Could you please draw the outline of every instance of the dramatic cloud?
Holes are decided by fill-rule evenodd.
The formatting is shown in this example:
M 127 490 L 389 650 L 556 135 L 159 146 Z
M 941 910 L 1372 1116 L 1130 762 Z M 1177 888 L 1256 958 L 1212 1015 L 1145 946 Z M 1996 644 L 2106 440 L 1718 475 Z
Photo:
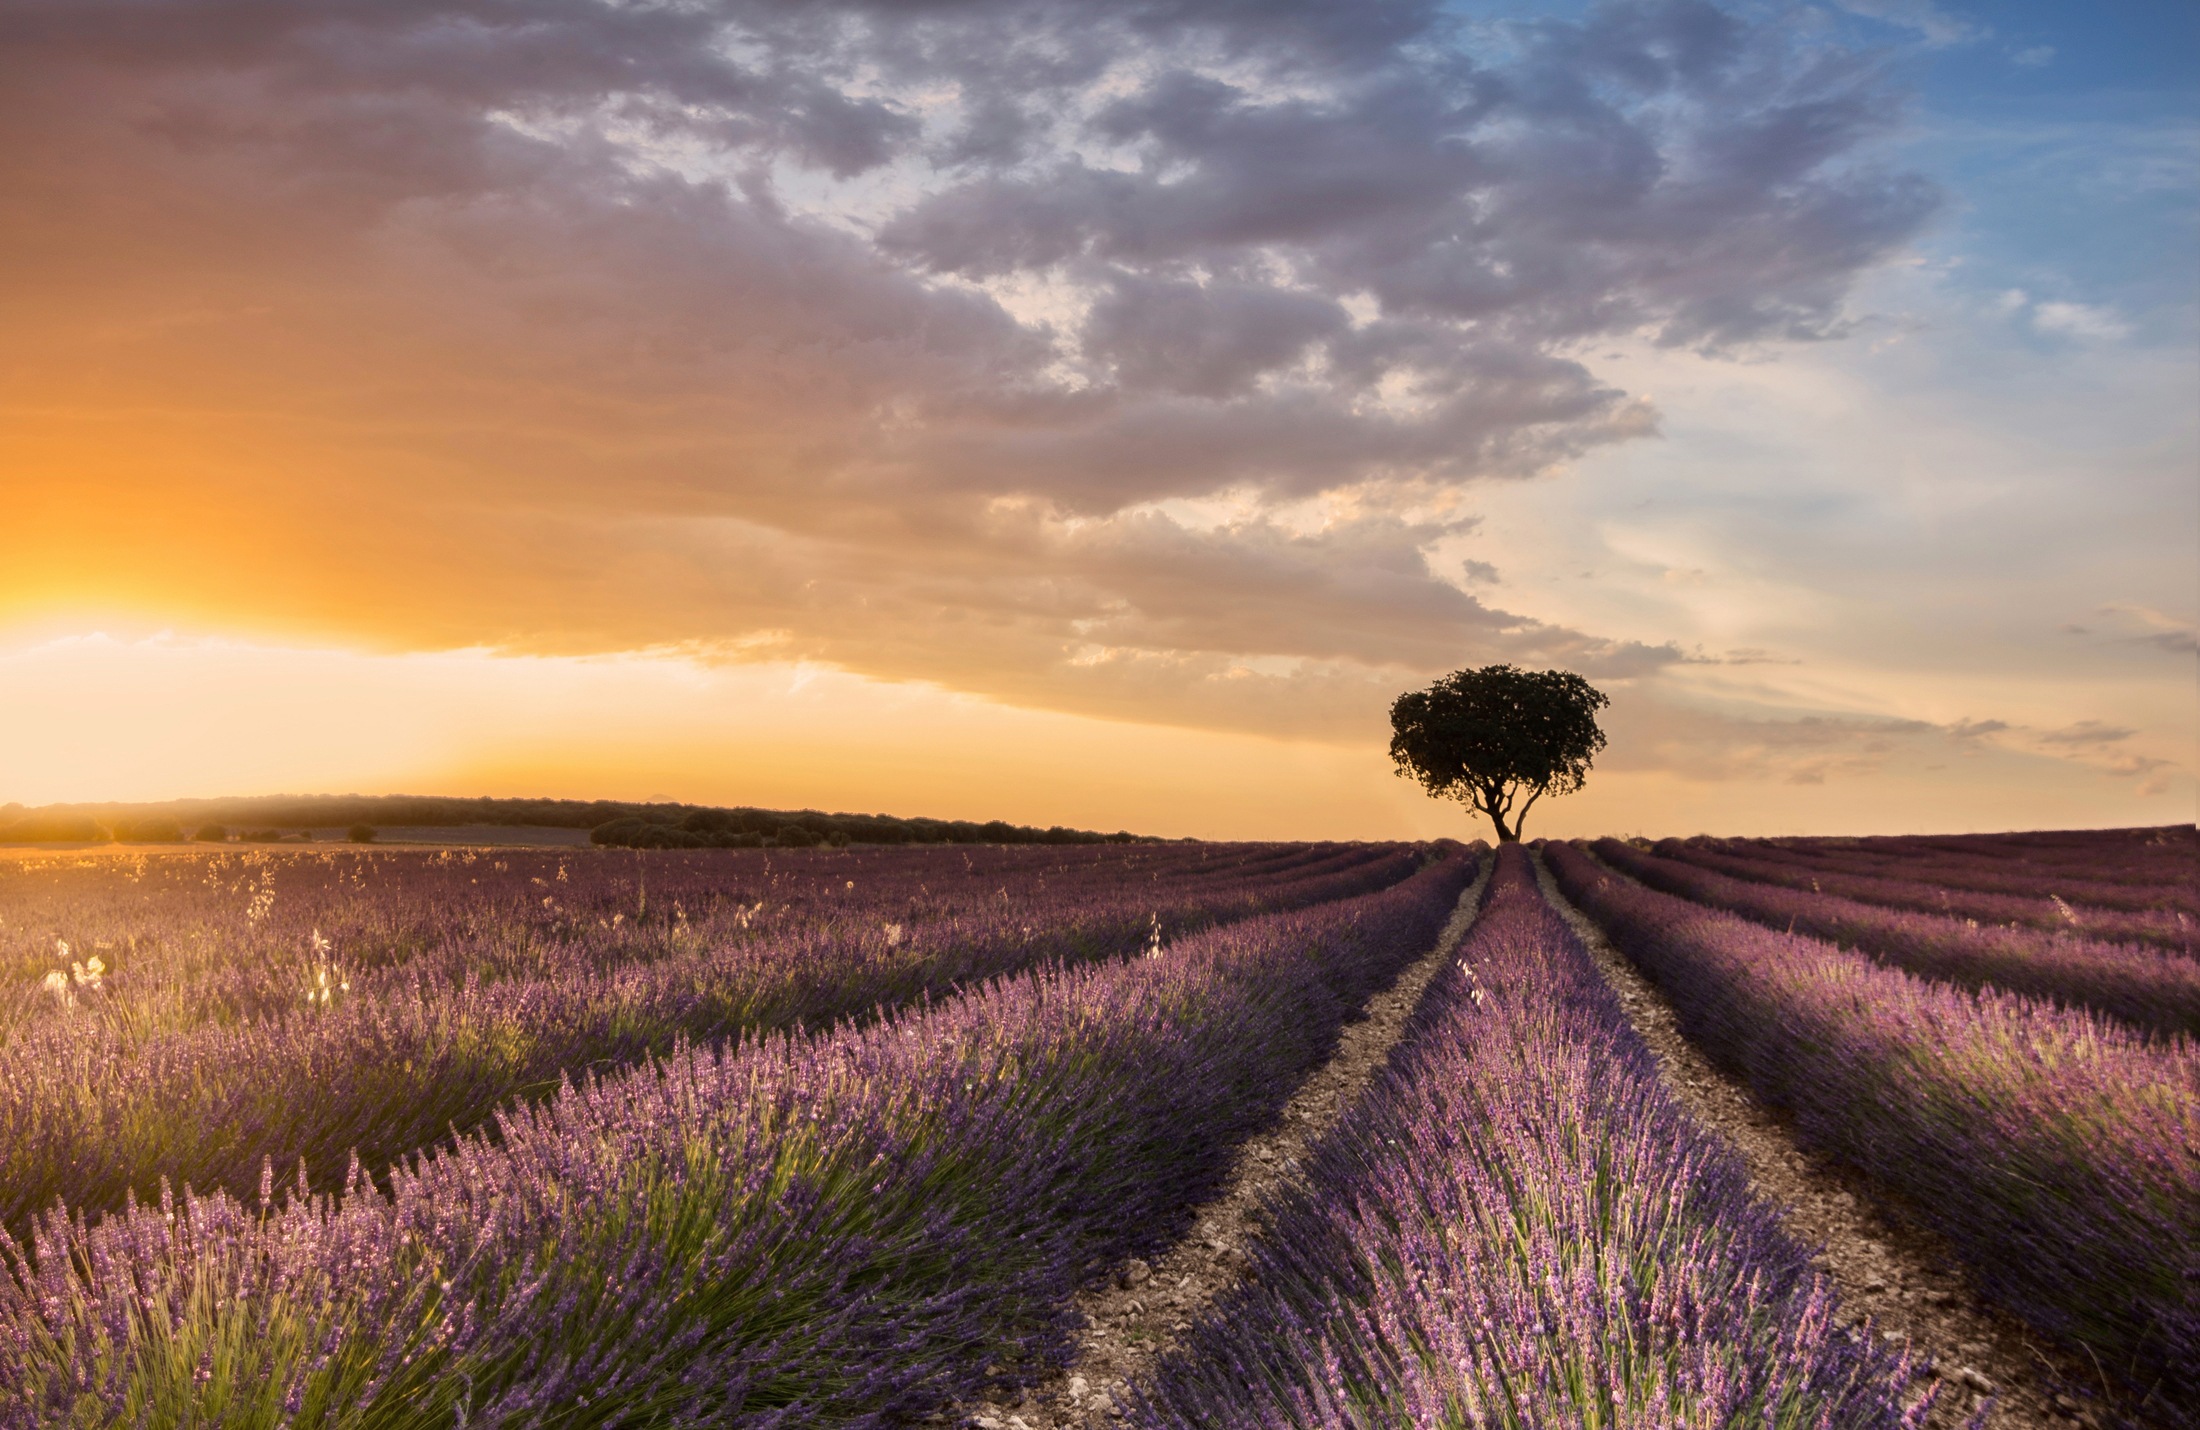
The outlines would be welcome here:
M 173 0 L 0 2 L 0 374 L 13 450 L 0 527 L 13 611 L 115 605 L 314 630 L 389 646 L 582 652 L 677 646 L 718 657 L 797 656 L 1061 709 L 1276 732 L 1335 734 L 1375 720 L 1401 679 L 1489 658 L 1558 663 L 1621 679 L 1679 661 L 1678 650 L 1548 625 L 1484 604 L 1428 554 L 1471 523 L 1470 490 L 1656 430 L 1650 408 L 1587 366 L 1592 342 L 1624 336 L 1708 350 L 1839 336 L 1850 281 L 1901 247 L 1935 204 L 1922 181 L 1874 167 L 1868 145 L 1898 110 L 1870 64 L 1778 16 L 1752 22 L 1688 0 L 1607 6 L 1580 23 L 1461 24 L 1436 5 L 1368 0 L 634 5 L 598 0 Z
M 2138 732 L 2130 727 L 2113 726 L 2097 720 L 2084 720 L 2060 729 L 2041 732 L 2037 738 L 2042 744 L 2075 748 L 2097 748 L 2126 740 Z
M 1858 776 L 1878 772 L 1897 753 L 1912 753 L 1944 738 L 1959 744 L 1978 730 L 1968 721 L 1948 730 L 1925 721 L 1818 715 L 1785 718 L 1693 708 L 1653 697 L 1630 700 L 1616 707 L 1611 725 L 1612 750 L 1599 765 L 1617 771 L 1667 770 L 1694 781 L 1776 781 L 1791 785 L 1817 785 L 1831 776 Z
M 2137 626 L 2137 633 L 2112 637 L 2120 641 L 2149 646 L 2176 655 L 2188 656 L 2200 653 L 2200 633 L 2190 621 L 2182 620 L 2141 604 L 2122 601 L 2102 607 L 2098 613 L 2126 632 Z M 2087 633 L 2086 627 L 2072 627 L 2076 633 Z

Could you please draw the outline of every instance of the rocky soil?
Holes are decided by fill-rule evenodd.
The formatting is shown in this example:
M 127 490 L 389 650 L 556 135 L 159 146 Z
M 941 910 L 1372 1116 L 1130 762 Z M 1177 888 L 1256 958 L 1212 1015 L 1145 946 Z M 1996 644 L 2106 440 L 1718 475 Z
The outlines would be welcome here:
M 1299 1182 L 1304 1151 L 1340 1120 L 1384 1065 L 1428 984 L 1471 925 L 1491 868 L 1487 862 L 1432 949 L 1370 1000 L 1359 1019 L 1345 1026 L 1333 1056 L 1300 1085 L 1275 1128 L 1242 1147 L 1225 1191 L 1196 1211 L 1193 1233 L 1152 1263 L 1136 1259 L 1119 1268 L 1106 1284 L 1089 1288 L 1076 1301 L 1084 1322 L 1066 1370 L 1013 1398 L 971 1403 L 937 1420 L 987 1430 L 1063 1430 L 1114 1424 L 1128 1386 L 1170 1348 L 1217 1295 L 1238 1281 L 1248 1260 L 1242 1244 L 1260 1232 L 1260 1203 Z
M 1942 1389 L 1930 1426 L 1980 1425 L 1986 1430 L 2102 1430 L 2132 1424 L 2096 1368 L 2080 1364 L 1980 1298 L 1945 1242 L 1908 1213 L 1900 1196 L 1801 1146 L 1786 1115 L 1761 1104 L 1744 1084 L 1719 1070 L 1681 1034 L 1672 1007 L 1557 890 L 1539 859 L 1537 872 L 1546 896 L 1579 933 L 1686 1109 L 1740 1150 L 1758 1195 L 1778 1209 L 1793 1236 L 1821 1249 L 1817 1260 L 1836 1280 L 1845 1313 L 1887 1338 L 1907 1341 Z M 1488 872 L 1485 867 L 1432 951 L 1373 999 L 1359 1021 L 1346 1026 L 1334 1056 L 1300 1086 L 1275 1130 L 1243 1147 L 1226 1191 L 1198 1211 L 1193 1233 L 1151 1264 L 1134 1260 L 1077 1299 L 1085 1322 L 1066 1370 L 1013 1398 L 974 1402 L 936 1420 L 986 1430 L 1063 1430 L 1114 1425 L 1126 1388 L 1164 1354 L 1218 1294 L 1238 1280 L 1247 1259 L 1241 1245 L 1260 1231 L 1259 1205 L 1298 1181 L 1303 1150 L 1340 1120 L 1382 1068 L 1430 980 L 1471 924 Z
M 1879 1335 L 1908 1341 L 1944 1388 L 1929 1425 L 1964 1425 L 1981 1411 L 1986 1430 L 2045 1430 L 2049 1427 L 2104 1427 L 2126 1424 L 2099 1373 L 2046 1345 L 2018 1320 L 1983 1302 L 1944 1240 L 1907 1215 L 1900 1195 L 1873 1185 L 1859 1173 L 1801 1146 L 1786 1115 L 1761 1103 L 1742 1082 L 1725 1074 L 1681 1034 L 1672 1007 L 1658 990 L 1610 946 L 1594 923 L 1562 897 L 1539 857 L 1538 874 L 1545 895 L 1579 933 L 1663 1067 L 1670 1086 L 1689 1111 L 1740 1149 L 1758 1194 L 1781 1211 L 1790 1233 L 1805 1244 L 1823 1248 L 1817 1261 L 1832 1274 L 1851 1322 L 1869 1319 Z

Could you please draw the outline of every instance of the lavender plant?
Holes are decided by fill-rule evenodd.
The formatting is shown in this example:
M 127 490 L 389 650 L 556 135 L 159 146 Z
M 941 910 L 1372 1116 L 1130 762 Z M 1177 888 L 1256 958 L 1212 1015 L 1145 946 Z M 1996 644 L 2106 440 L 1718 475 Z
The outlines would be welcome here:
M 977 847 L 704 853 L 581 850 L 383 851 L 364 849 L 0 857 L 0 1042 L 27 1021 L 57 1012 L 42 983 L 74 958 L 101 957 L 108 975 L 98 1015 L 128 1032 L 147 1033 L 282 1014 L 296 1007 L 314 943 L 326 942 L 357 991 L 559 975 L 674 957 L 828 925 L 919 929 L 937 920 L 1020 913 L 1029 918 L 1145 884 L 1156 896 L 1359 864 L 1382 851 L 1350 845 L 1213 845 L 1067 849 Z
M 1836 846 L 1902 859 L 1955 856 L 1994 865 L 2138 886 L 2175 887 L 2190 895 L 2200 874 L 2200 838 L 2190 824 L 2148 828 L 2058 831 L 1942 836 L 1921 835 L 1883 836 L 1852 840 L 1786 840 L 1777 842 L 1807 850 Z
M 2200 962 L 2155 949 L 2006 926 L 1991 926 L 1766 883 L 1728 877 L 1696 863 L 1647 854 L 1608 838 L 1592 846 L 1602 861 L 1660 890 L 1777 928 L 1853 947 L 1892 967 L 1971 988 L 1993 987 L 2110 1014 L 2137 1027 L 2172 1034 L 2200 1034 Z
M 1669 994 L 1689 1035 L 1770 1102 L 1793 1110 L 1801 1137 L 1851 1162 L 1905 1197 L 1915 1213 L 1948 1237 L 1986 1295 L 2097 1362 L 2174 1425 L 2200 1425 L 2200 1083 L 2200 1045 L 2182 1037 L 2163 1044 L 2099 1015 L 2010 994 L 1967 991 L 1884 967 L 1811 938 L 1785 934 L 1645 888 L 1563 844 L 1545 848 L 1564 892 L 1602 924 L 1620 949 Z
M 1225 1173 L 1234 1143 L 1274 1117 L 1293 1077 L 1323 1055 L 1349 1009 L 1428 946 L 1463 887 L 1473 861 L 1448 852 L 1384 892 L 1211 929 L 1144 958 L 1006 977 L 945 1003 L 811 1038 L 776 1036 L 730 1050 L 692 1049 L 612 1077 L 581 1077 L 544 1105 L 506 1109 L 495 1140 L 471 1135 L 397 1170 L 386 1193 L 356 1170 L 340 1193 L 183 1194 L 94 1222 L 59 1210 L 42 1217 L 31 1247 L 0 1246 L 0 1426 L 202 1424 L 244 1427 L 729 1425 L 885 1427 L 995 1382 L 1028 1378 L 1063 1353 L 1069 1291 L 1096 1267 L 1170 1238 Z
M 248 1194 L 266 1160 L 287 1168 L 301 1161 L 317 1184 L 339 1178 L 354 1154 L 375 1174 L 406 1152 L 483 1121 L 504 1098 L 548 1095 L 564 1076 L 625 1065 L 675 1045 L 868 1014 L 1023 968 L 1123 956 L 1221 920 L 1321 902 L 1393 884 L 1419 866 L 1414 853 L 1391 845 L 1292 858 L 1213 859 L 1233 871 L 1161 881 L 1141 865 L 1118 865 L 1117 877 L 1021 884 L 904 922 L 880 920 L 881 907 L 826 902 L 814 922 L 782 917 L 771 935 L 623 962 L 599 961 L 584 947 L 533 976 L 441 986 L 423 981 L 349 988 L 294 972 L 308 999 L 279 1017 L 196 1024 L 171 1033 L 139 1034 L 99 1011 L 112 990 L 71 987 L 72 1010 L 23 1029 L 0 1052 L 0 1223 L 21 1235 L 32 1213 L 59 1200 L 92 1212 L 117 1208 L 130 1191 L 149 1198 L 161 1180 Z M 933 861 L 961 867 L 962 851 L 934 851 Z
M 2169 853 L 2171 846 L 2116 844 L 2046 857 L 2008 835 L 1953 841 L 1898 837 L 1869 841 L 1789 840 L 1689 840 L 1682 844 L 1742 859 L 1771 861 L 1800 868 L 1883 877 L 1929 886 L 2037 899 L 2044 888 L 2081 909 L 2200 911 L 2192 850 L 2179 844 L 2171 857 L 2146 857 L 2146 852 Z
M 1834 1288 L 1750 1192 L 1737 1156 L 1683 1113 L 1661 1086 L 1654 1061 L 1574 937 L 1538 892 L 1525 850 L 1504 846 L 1478 922 L 1424 999 L 1391 1063 L 1363 1103 L 1312 1153 L 1307 1190 L 1265 1209 L 1272 1228 L 1254 1244 L 1254 1273 L 1220 1302 L 1142 1389 L 1132 1422 L 1149 1430 L 1591 1425 L 1880 1427 L 1922 1424 L 1932 1394 L 1912 1388 L 1912 1366 L 1862 1328 L 1840 1328 Z
M 1934 879 L 1931 864 L 1916 867 L 1899 878 L 1845 871 L 1832 866 L 1805 867 L 1776 859 L 1740 857 L 1674 839 L 1659 843 L 1658 853 L 1730 876 L 1895 908 L 2051 932 L 2079 931 L 2094 939 L 2146 943 L 2181 953 L 2190 951 L 2200 930 L 2174 907 L 2133 910 L 2077 906 L 2037 886 L 2021 894 L 1967 890 Z

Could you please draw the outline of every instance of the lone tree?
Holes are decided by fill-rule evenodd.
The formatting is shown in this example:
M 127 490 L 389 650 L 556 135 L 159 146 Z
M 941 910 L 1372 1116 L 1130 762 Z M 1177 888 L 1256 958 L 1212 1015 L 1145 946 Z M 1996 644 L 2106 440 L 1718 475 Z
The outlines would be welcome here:
M 1501 843 L 1517 841 L 1529 807 L 1545 793 L 1565 795 L 1581 789 L 1594 755 L 1607 744 L 1594 716 L 1610 699 L 1573 673 L 1524 671 L 1505 664 L 1448 674 L 1426 690 L 1401 695 L 1390 709 L 1394 733 L 1389 750 L 1401 774 L 1416 777 L 1431 796 L 1455 798 L 1491 817 Z

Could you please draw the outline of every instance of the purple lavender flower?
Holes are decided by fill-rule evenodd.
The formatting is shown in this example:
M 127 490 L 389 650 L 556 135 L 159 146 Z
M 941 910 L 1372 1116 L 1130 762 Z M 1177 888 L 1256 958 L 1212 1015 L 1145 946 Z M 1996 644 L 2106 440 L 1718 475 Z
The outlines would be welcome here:
M 1989 925 L 2005 925 L 2051 933 L 2077 933 L 2102 942 L 2139 942 L 2186 955 L 2195 949 L 2196 922 L 2189 857 L 2181 879 L 2138 886 L 2090 878 L 2090 866 L 2012 867 L 2007 861 L 1990 874 L 1959 858 L 1922 852 L 1887 860 L 1860 860 L 1841 851 L 1665 839 L 1656 846 L 1658 854 L 1734 877 Z
M 1975 988 L 1994 987 L 2109 1013 L 2140 1028 L 2187 1034 L 2200 1032 L 2200 962 L 2154 948 L 2109 943 L 2025 927 L 1987 926 L 1957 918 L 1890 907 L 1783 885 L 1730 877 L 1697 863 L 1659 857 L 1607 838 L 1592 846 L 1604 862 L 1661 890 L 1778 928 L 1854 947 L 1881 962 L 1921 975 Z
M 1452 848 L 1380 892 L 1211 927 L 1170 941 L 1163 955 L 1040 968 L 820 1036 L 774 1034 L 729 1047 L 680 1046 L 667 1057 L 609 1076 L 580 1075 L 541 1104 L 506 1106 L 492 1136 L 467 1135 L 373 1183 L 355 1163 L 342 1189 L 265 1190 L 251 1207 L 226 1194 L 170 1196 L 94 1221 L 58 1209 L 41 1217 L 29 1248 L 0 1242 L 0 1427 L 166 1420 L 233 1425 L 591 1425 L 886 1426 L 995 1381 L 1028 1380 L 1064 1354 L 1070 1291 L 1097 1267 L 1167 1242 L 1226 1173 L 1236 1143 L 1274 1118 L 1293 1080 L 1324 1056 L 1349 1010 L 1426 948 L 1454 905 L 1472 864 Z
M 1931 1395 L 1914 1389 L 1908 1361 L 1840 1322 L 1833 1287 L 1757 1201 L 1734 1152 L 1687 1118 L 1660 1085 L 1655 1064 L 1577 941 L 1537 890 L 1525 850 L 1504 846 L 1479 921 L 1428 993 L 1382 1080 L 1311 1157 L 1309 1189 L 1266 1209 L 1273 1227 L 1256 1243 L 1252 1278 L 1225 1298 L 1142 1390 L 1133 1420 L 1143 1427 L 1426 1427 L 1597 1424 L 1696 1426 L 1912 1426 L 1921 1423 Z
M 281 1011 L 164 1022 L 164 982 L 140 1000 L 131 982 L 153 954 L 127 956 L 99 990 L 71 989 L 76 1005 L 16 1027 L 0 1052 L 0 1223 L 22 1235 L 32 1214 L 59 1199 L 96 1212 L 152 1196 L 161 1180 L 248 1195 L 265 1160 L 288 1169 L 302 1159 L 316 1185 L 338 1179 L 355 1154 L 377 1175 L 397 1157 L 487 1119 L 503 1100 L 554 1092 L 561 1075 L 628 1064 L 674 1045 L 861 1017 L 1024 968 L 1121 956 L 1221 921 L 1382 888 L 1419 867 L 1413 851 L 1396 846 L 1211 846 L 1200 849 L 866 851 L 862 853 L 563 854 L 446 861 L 422 854 L 308 859 L 302 871 L 271 862 L 219 891 L 231 901 L 274 879 L 276 912 L 296 904 L 311 918 L 287 964 L 271 959 L 257 976 L 279 994 Z M 380 916 L 405 929 L 412 898 L 450 913 L 459 941 L 403 955 L 361 933 Z M 569 940 L 535 921 L 540 886 L 568 908 L 595 911 Z M 481 910 L 463 902 L 483 867 L 506 887 Z M 485 971 L 464 965 L 467 949 L 504 950 Z M 318 978 L 332 961 L 343 967 L 341 994 Z
M 1986 1295 L 2099 1364 L 2175 1425 L 2200 1425 L 2200 1048 L 2190 1038 L 2152 1039 L 2107 1017 L 2030 998 L 1928 981 L 1800 935 L 1788 935 L 1646 888 L 1562 844 L 1545 849 L 1562 887 L 1672 999 L 1687 1033 L 1770 1102 L 1794 1111 L 1798 1134 L 1875 1176 L 1948 1237 Z

